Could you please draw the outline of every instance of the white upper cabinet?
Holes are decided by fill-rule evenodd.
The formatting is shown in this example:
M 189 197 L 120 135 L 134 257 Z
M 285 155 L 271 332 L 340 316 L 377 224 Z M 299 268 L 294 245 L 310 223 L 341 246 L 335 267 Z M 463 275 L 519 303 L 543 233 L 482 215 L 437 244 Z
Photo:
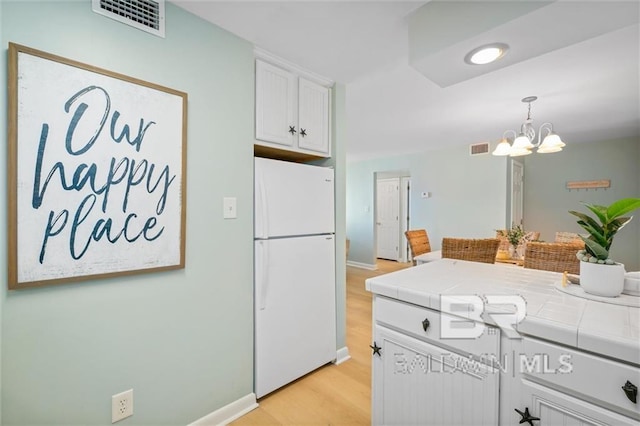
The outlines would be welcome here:
M 299 78 L 299 102 L 298 106 L 299 116 L 299 121 L 298 146 L 303 149 L 307 149 L 325 154 L 329 154 L 329 90 L 324 87 L 307 80 Z
M 256 145 L 283 151 L 284 153 L 291 152 L 318 157 L 330 157 L 330 91 L 328 87 L 304 77 L 299 70 L 286 68 L 279 64 L 275 65 L 256 58 L 256 115 L 255 119 L 256 133 Z
M 297 78 L 293 74 L 282 69 L 259 60 L 256 60 L 256 139 L 292 147 L 297 133 Z

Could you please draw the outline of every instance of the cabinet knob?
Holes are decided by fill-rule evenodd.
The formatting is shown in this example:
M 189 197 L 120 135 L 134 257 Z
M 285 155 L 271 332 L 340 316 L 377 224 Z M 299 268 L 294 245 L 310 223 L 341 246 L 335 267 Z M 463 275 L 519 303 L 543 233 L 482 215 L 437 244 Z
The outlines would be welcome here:
M 521 410 L 515 409 L 515 410 L 521 417 L 519 424 L 527 423 L 531 426 L 535 426 L 532 421 L 538 421 L 541 419 L 540 418 L 532 416 L 529 412 L 529 411 L 528 407 L 526 407 L 524 412 L 520 411 Z
M 300 136 L 305 137 L 306 135 L 306 130 L 301 128 L 300 131 Z
M 624 391 L 628 399 L 635 404 L 636 402 L 637 404 L 637 395 L 638 391 L 637 387 L 628 380 L 627 380 L 625 384 L 622 388 Z
M 289 126 L 289 131 L 287 131 L 293 135 L 296 133 L 295 126 Z
M 422 322 L 422 326 L 424 331 L 426 332 L 430 325 L 430 320 L 429 322 L 428 318 L 425 318 Z
M 375 341 L 374 341 L 373 345 L 370 345 L 370 347 L 373 351 L 372 355 L 374 356 L 377 355 L 381 357 L 381 347 L 379 347 Z

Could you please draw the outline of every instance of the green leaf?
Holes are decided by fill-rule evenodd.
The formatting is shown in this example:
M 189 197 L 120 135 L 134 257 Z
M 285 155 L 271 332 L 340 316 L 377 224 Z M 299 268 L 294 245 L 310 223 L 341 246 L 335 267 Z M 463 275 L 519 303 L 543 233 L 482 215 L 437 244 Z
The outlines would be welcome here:
M 633 217 L 632 216 L 630 217 L 623 217 L 615 219 L 611 221 L 607 228 L 609 232 L 616 232 L 623 228 L 628 222 L 630 222 Z
M 607 239 L 608 243 L 605 247 L 609 249 L 613 240 L 613 238 L 619 230 L 623 228 L 627 223 L 631 221 L 632 217 L 625 217 L 619 218 L 614 220 L 610 225 L 609 230 L 607 234 Z
M 591 238 L 592 239 L 597 242 L 604 247 L 606 247 L 607 243 L 607 239 L 603 234 L 601 229 L 595 229 L 588 224 L 587 224 L 582 221 L 578 221 L 577 223 L 581 226 L 590 234 Z
M 582 238 L 592 255 L 594 255 L 598 259 L 606 260 L 608 257 L 608 250 L 606 249 L 596 242 L 588 238 Z
M 574 211 L 569 211 L 569 213 L 574 215 L 581 219 L 585 222 L 589 224 L 592 228 L 597 229 L 598 229 L 600 233 L 603 233 L 601 225 L 599 223 L 589 216 L 583 213 Z M 589 231 L 590 232 L 588 228 L 587 231 Z
M 640 208 L 640 198 L 626 198 L 617 201 L 613 203 L 608 207 L 606 211 L 606 215 L 609 220 L 610 221 L 616 218 L 632 211 L 636 209 Z
M 590 210 L 599 218 L 601 223 L 604 224 L 607 222 L 607 207 L 598 205 L 594 205 L 587 203 L 583 202 L 581 203 L 585 206 Z

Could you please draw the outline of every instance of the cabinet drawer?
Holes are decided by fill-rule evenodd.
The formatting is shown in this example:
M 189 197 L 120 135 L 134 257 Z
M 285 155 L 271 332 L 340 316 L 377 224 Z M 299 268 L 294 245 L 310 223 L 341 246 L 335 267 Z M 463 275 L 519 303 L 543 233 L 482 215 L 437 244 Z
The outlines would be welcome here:
M 500 334 L 499 329 L 481 324 L 472 324 L 480 329 L 484 327 L 482 334 L 475 338 L 447 338 L 446 333 L 442 333 L 442 326 L 447 323 L 446 319 L 454 319 L 457 324 L 462 324 L 465 320 L 427 308 L 375 295 L 374 304 L 374 318 L 377 323 L 413 336 L 419 339 L 430 342 L 442 347 L 449 348 L 461 354 L 473 355 L 481 360 L 490 362 L 499 360 L 499 350 Z M 428 325 L 425 331 L 423 323 L 426 319 Z
M 520 368 L 523 375 L 529 377 L 534 381 L 547 384 L 561 391 L 592 402 L 614 411 L 640 420 L 640 404 L 632 402 L 626 395 L 623 389 L 627 381 L 640 388 L 640 368 L 583 352 L 530 338 L 526 338 L 524 342 L 524 354 L 520 354 Z M 527 356 L 525 361 L 522 356 Z

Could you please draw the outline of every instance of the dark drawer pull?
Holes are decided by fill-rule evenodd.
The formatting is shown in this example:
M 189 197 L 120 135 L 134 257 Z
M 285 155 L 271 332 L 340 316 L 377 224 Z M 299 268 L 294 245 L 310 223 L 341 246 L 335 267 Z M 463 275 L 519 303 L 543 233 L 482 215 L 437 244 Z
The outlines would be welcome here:
M 381 350 L 382 348 L 378 346 L 376 342 L 374 341 L 373 345 L 368 346 L 372 349 L 372 356 L 379 355 L 377 356 L 381 357 Z
M 425 318 L 422 322 L 422 326 L 424 331 L 426 332 L 430 325 L 428 318 Z
M 528 407 L 525 407 L 525 411 L 523 412 L 517 409 L 514 410 L 521 416 L 521 419 L 518 424 L 529 423 L 530 426 L 535 426 L 532 421 L 538 421 L 541 419 L 540 418 L 532 416 L 529 412 L 529 411 Z
M 637 386 L 636 386 L 629 381 L 627 380 L 625 384 L 622 388 L 624 391 L 628 399 L 635 404 L 636 402 L 637 404 L 637 395 L 638 391 Z

